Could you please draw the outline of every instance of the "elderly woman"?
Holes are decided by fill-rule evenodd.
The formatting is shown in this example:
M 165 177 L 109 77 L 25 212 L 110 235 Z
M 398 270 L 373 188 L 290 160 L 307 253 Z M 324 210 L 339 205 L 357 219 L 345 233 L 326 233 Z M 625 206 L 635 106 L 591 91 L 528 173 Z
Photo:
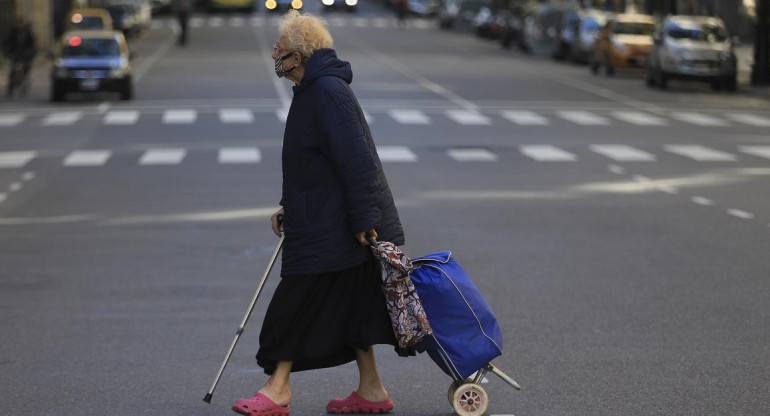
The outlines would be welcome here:
M 291 10 L 279 23 L 280 36 L 273 48 L 276 75 L 292 81 L 294 94 L 287 120 L 283 144 L 283 179 L 281 207 L 272 217 L 272 229 L 278 235 L 284 233 L 281 279 L 266 313 L 261 334 L 257 362 L 270 377 L 266 384 L 250 399 L 239 399 L 233 406 L 234 411 L 247 415 L 289 415 L 292 395 L 289 380 L 291 372 L 331 367 L 356 360 L 360 376 L 357 388 L 348 398 L 331 400 L 326 407 L 329 413 L 378 413 L 393 410 L 393 404 L 378 374 L 372 345 L 380 344 L 397 345 L 385 304 L 377 262 L 367 247 L 366 234 L 399 245 L 404 243 L 402 226 L 364 115 L 349 85 L 353 79 L 350 64 L 339 59 L 332 47 L 333 41 L 323 22 L 315 17 Z

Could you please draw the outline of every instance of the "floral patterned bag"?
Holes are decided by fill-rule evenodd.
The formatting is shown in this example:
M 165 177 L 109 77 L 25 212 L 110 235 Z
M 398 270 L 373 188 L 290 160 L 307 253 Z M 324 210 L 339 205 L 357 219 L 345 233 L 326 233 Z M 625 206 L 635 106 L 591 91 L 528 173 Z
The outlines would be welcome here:
M 382 289 L 385 295 L 387 307 L 390 316 L 393 329 L 400 348 L 412 347 L 421 341 L 423 337 L 433 334 L 425 312 L 409 275 L 413 267 L 410 259 L 393 244 L 388 242 L 378 242 L 376 247 L 371 247 L 373 253 L 381 263 Z

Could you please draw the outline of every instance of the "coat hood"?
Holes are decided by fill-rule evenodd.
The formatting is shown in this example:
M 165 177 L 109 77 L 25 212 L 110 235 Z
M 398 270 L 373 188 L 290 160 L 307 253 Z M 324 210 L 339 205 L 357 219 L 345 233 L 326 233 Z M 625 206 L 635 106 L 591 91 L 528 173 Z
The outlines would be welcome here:
M 343 79 L 346 83 L 351 84 L 353 75 L 351 67 L 349 62 L 341 60 L 337 57 L 335 49 L 319 49 L 313 53 L 308 63 L 299 86 L 293 87 L 294 95 L 300 93 L 310 85 L 318 78 L 326 76 L 334 76 Z

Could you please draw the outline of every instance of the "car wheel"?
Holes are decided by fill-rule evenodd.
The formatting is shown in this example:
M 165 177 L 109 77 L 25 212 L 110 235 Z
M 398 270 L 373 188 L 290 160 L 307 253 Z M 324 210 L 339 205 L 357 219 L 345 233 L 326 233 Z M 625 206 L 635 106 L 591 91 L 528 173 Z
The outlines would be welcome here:
M 124 84 L 122 88 L 121 87 L 120 96 L 121 100 L 125 101 L 130 100 L 133 98 L 133 88 L 132 84 L 130 80 L 126 80 Z
M 66 93 L 56 82 L 52 83 L 51 92 L 50 98 L 52 102 L 59 102 L 64 101 L 65 95 Z
M 655 83 L 658 87 L 662 89 L 666 89 L 667 87 L 667 78 L 661 69 L 660 70 L 656 71 L 655 82 Z

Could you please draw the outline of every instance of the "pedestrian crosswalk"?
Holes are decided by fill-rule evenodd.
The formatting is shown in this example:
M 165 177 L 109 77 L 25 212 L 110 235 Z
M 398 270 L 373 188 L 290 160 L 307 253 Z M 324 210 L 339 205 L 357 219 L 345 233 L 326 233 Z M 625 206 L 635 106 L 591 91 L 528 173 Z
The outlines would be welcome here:
M 396 124 L 414 126 L 447 123 L 463 126 L 489 126 L 512 125 L 531 128 L 565 125 L 600 128 L 607 126 L 635 126 L 652 128 L 681 125 L 709 128 L 724 128 L 739 126 L 763 129 L 770 126 L 770 113 L 748 112 L 713 112 L 669 111 L 662 115 L 642 111 L 582 110 L 545 110 L 541 111 L 504 109 L 473 110 L 454 108 L 443 109 L 399 108 L 383 108 L 378 106 L 363 110 L 369 123 L 383 119 Z M 156 122 L 167 125 L 186 125 L 203 122 L 218 122 L 224 124 L 254 124 L 268 122 L 285 123 L 288 109 L 264 107 L 227 107 L 223 108 L 171 108 L 159 110 L 154 108 L 138 109 L 127 108 L 104 111 L 89 111 L 51 110 L 47 114 L 37 111 L 0 113 L 0 130 L 17 127 L 34 126 L 62 128 L 80 123 L 98 121 L 105 126 L 130 126 L 145 122 Z
M 513 147 L 491 148 L 472 146 L 457 146 L 444 149 L 442 155 L 447 162 L 472 163 L 518 163 L 524 160 L 547 163 L 571 162 L 605 160 L 620 162 L 646 163 L 659 162 L 666 157 L 685 161 L 708 163 L 740 162 L 770 164 L 770 145 L 739 145 L 729 149 L 718 149 L 700 145 L 669 144 L 643 149 L 628 145 L 602 144 L 567 146 L 544 144 L 529 144 Z M 260 164 L 265 158 L 262 153 L 268 153 L 268 159 L 280 161 L 280 147 L 271 147 L 264 149 L 254 146 L 224 147 L 213 149 L 188 149 L 180 147 L 154 148 L 143 150 L 116 150 L 94 149 L 76 150 L 65 153 L 22 151 L 0 152 L 0 169 L 23 169 L 39 159 L 51 161 L 65 167 L 88 167 L 105 166 L 118 155 L 124 164 L 128 160 L 136 166 L 155 166 L 184 165 L 191 153 L 197 154 L 196 158 L 200 161 L 200 154 L 211 153 L 206 158 L 220 164 Z M 379 159 L 384 163 L 392 164 L 415 163 L 428 159 L 435 164 L 437 152 L 432 148 L 413 148 L 409 146 L 378 146 Z
M 280 16 L 265 17 L 261 16 L 252 16 L 248 17 L 240 16 L 225 17 L 213 15 L 215 16 L 195 16 L 189 19 L 188 25 L 191 29 L 231 27 L 235 28 L 252 27 L 278 27 Z M 332 17 L 326 20 L 331 28 L 374 28 L 383 29 L 400 27 L 397 19 L 393 17 Z M 158 30 L 178 28 L 177 20 L 169 18 L 155 18 L 151 24 L 151 29 Z M 407 22 L 407 27 L 415 29 L 432 29 L 437 28 L 437 23 L 432 20 L 412 19 Z

